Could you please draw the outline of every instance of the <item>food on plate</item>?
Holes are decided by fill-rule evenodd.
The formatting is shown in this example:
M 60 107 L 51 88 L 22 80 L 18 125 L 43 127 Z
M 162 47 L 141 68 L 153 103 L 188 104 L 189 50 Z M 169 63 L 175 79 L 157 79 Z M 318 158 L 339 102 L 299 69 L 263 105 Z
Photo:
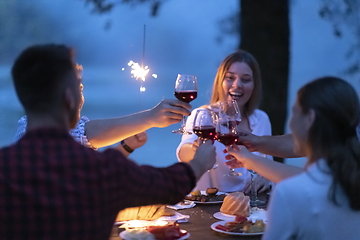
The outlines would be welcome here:
M 190 192 L 190 195 L 193 196 L 201 196 L 201 191 L 199 190 L 194 191 Z
M 182 232 L 179 227 L 179 224 L 176 222 L 174 222 L 164 226 L 149 226 L 145 229 L 154 235 L 156 240 L 174 240 L 178 239 L 187 234 L 186 230 Z
M 235 217 L 235 221 L 231 222 L 228 222 L 223 225 L 219 224 L 215 226 L 215 228 L 224 231 L 228 232 L 243 233 L 257 233 L 264 232 L 265 228 L 265 223 L 261 220 L 256 220 L 255 223 L 242 216 L 238 215 Z
M 126 239 L 131 240 L 156 240 L 153 234 L 152 234 L 145 229 L 128 229 L 130 230 L 126 230 Z
M 221 213 L 232 215 L 240 215 L 246 217 L 250 216 L 250 200 L 248 196 L 245 196 L 243 192 L 232 192 L 234 193 L 230 193 L 225 197 L 221 207 L 220 210 Z
M 179 225 L 177 222 L 173 222 L 166 225 L 158 226 L 160 225 L 151 225 L 139 228 L 130 229 L 126 229 L 126 239 L 135 240 L 176 240 L 186 235 L 187 233 L 186 231 L 182 230 L 180 230 Z
M 218 192 L 218 188 L 214 187 L 215 188 L 207 188 L 206 193 L 208 195 L 214 195 Z
M 136 220 L 155 220 L 163 216 L 172 216 L 175 214 L 175 210 L 167 208 L 166 205 L 151 205 L 147 206 L 144 206 L 128 208 L 121 210 L 118 214 L 115 221 L 117 222 L 121 221 Z
M 218 194 L 218 189 L 216 188 L 208 188 L 205 192 L 203 195 L 200 190 L 194 191 L 190 193 L 191 194 L 187 196 L 186 195 L 185 200 L 201 202 L 216 202 L 223 201 L 226 195 L 227 194 Z M 204 193 L 204 191 L 202 192 Z
M 263 232 L 265 228 L 265 223 L 261 220 L 257 219 L 259 220 L 254 221 L 256 222 L 252 224 L 245 225 L 243 228 L 246 233 L 254 233 Z

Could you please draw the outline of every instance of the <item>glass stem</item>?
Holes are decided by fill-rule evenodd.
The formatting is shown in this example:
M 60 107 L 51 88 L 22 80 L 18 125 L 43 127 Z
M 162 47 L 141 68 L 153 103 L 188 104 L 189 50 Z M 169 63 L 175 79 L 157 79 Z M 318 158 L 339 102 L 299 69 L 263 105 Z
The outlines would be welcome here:
M 182 118 L 181 128 L 185 131 L 186 120 L 184 115 Z
M 252 172 L 251 175 L 251 185 L 252 199 L 255 203 L 257 199 L 257 194 L 255 182 L 255 177 L 256 173 Z

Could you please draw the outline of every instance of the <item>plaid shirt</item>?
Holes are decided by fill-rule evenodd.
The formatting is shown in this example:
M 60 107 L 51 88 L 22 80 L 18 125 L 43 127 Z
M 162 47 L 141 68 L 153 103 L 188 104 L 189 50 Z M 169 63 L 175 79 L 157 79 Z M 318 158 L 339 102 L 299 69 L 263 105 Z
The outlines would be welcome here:
M 57 129 L 42 129 L 27 132 L 16 144 L 0 149 L 0 239 L 97 239 L 108 239 L 116 216 L 119 210 L 129 207 L 153 204 L 175 204 L 191 191 L 195 184 L 195 176 L 189 165 L 184 163 L 177 163 L 165 168 L 157 168 L 150 166 L 140 166 L 124 157 L 121 153 L 113 149 L 109 149 L 103 152 L 98 152 L 83 146 L 75 141 L 66 131 Z

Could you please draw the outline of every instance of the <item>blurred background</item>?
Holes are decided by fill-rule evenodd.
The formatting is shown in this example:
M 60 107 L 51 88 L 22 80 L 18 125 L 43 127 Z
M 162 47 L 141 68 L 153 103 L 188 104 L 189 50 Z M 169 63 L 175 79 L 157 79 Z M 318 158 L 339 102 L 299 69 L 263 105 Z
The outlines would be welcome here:
M 25 48 L 33 44 L 46 43 L 63 43 L 75 48 L 77 53 L 76 60 L 85 67 L 83 77 L 85 101 L 82 113 L 92 119 L 122 116 L 154 107 L 158 103 L 165 98 L 173 98 L 175 80 L 178 73 L 191 74 L 198 76 L 199 86 L 198 98 L 191 103 L 194 108 L 207 103 L 210 99 L 212 84 L 218 66 L 223 59 L 238 48 L 243 36 L 234 33 L 231 22 L 241 9 L 241 0 L 185 0 L 147 1 L 143 4 L 118 4 L 109 12 L 102 14 L 95 12 L 91 1 L 81 0 L 1 0 L 0 6 L 0 147 L 11 144 L 17 128 L 17 120 L 25 114 L 15 94 L 11 80 L 10 70 L 15 57 Z M 306 82 L 325 75 L 332 75 L 344 78 L 352 84 L 356 89 L 360 90 L 359 72 L 354 63 L 360 58 L 359 49 L 353 48 L 360 41 L 355 39 L 359 34 L 351 23 L 338 19 L 326 17 L 322 11 L 326 2 L 337 3 L 344 7 L 343 0 L 321 1 L 308 1 L 288 0 L 289 51 L 288 72 L 284 72 L 289 85 L 282 86 L 287 95 L 283 103 L 286 109 L 283 133 L 289 132 L 286 122 L 297 91 Z M 182 136 L 170 132 L 181 125 L 177 124 L 166 128 L 155 128 L 147 131 L 149 136 L 148 143 L 130 156 L 139 163 L 160 166 L 167 166 L 177 161 L 175 151 Z M 140 81 L 131 77 L 130 68 L 127 64 L 131 60 L 147 66 L 151 69 L 142 86 L 146 88 L 146 92 L 140 92 Z M 305 159 L 284 159 L 287 163 L 302 166 Z M 161 7 L 153 17 L 155 2 L 161 2 Z M 276 95 L 269 86 L 262 90 L 269 95 Z M 262 71 L 265 81 L 268 71 Z M 275 53 L 271 61 L 277 62 Z M 153 78 L 150 74 L 157 74 L 158 78 Z M 276 75 L 270 78 L 276 82 Z M 264 48 L 260 45 L 253 48 Z

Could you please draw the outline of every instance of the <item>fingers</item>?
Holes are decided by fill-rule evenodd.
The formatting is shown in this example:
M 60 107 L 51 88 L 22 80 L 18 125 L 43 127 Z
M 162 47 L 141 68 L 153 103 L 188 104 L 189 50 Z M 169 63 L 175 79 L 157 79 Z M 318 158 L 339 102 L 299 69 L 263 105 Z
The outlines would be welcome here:
M 183 116 L 184 115 L 188 116 L 192 113 L 188 110 L 192 108 L 193 107 L 189 104 L 179 100 L 173 99 L 166 99 L 168 100 L 163 100 L 163 102 L 162 107 L 175 114 Z
M 258 189 L 258 193 L 262 193 L 266 191 L 267 189 L 268 188 L 264 185 L 262 186 Z
M 170 110 L 168 111 L 167 111 L 163 113 L 162 114 L 164 118 L 169 120 L 170 121 L 174 121 L 172 122 L 177 123 L 181 121 L 184 115 L 188 116 L 189 114 L 190 116 L 190 111 L 188 115 L 188 112 L 179 112 L 177 113 Z
M 270 187 L 269 182 L 270 181 L 265 178 L 259 175 L 258 176 L 257 182 L 257 186 L 256 186 L 258 190 L 259 193 L 260 191 L 260 193 L 265 191 L 269 189 Z
M 191 104 L 175 99 L 166 99 L 161 102 L 163 102 L 170 105 L 174 106 L 178 106 L 186 109 L 190 109 L 192 108 Z
M 135 135 L 134 135 L 137 139 L 138 141 L 143 142 L 141 141 L 145 141 L 149 138 L 148 137 L 146 132 L 143 132 L 139 133 Z
M 199 139 L 197 139 L 193 142 L 192 146 L 192 150 L 196 151 L 199 146 Z
M 234 158 L 231 156 L 227 157 L 229 158 L 229 161 L 225 162 L 225 165 L 230 167 L 231 168 L 240 168 L 245 166 L 235 158 Z M 227 159 L 226 156 L 225 158 Z

